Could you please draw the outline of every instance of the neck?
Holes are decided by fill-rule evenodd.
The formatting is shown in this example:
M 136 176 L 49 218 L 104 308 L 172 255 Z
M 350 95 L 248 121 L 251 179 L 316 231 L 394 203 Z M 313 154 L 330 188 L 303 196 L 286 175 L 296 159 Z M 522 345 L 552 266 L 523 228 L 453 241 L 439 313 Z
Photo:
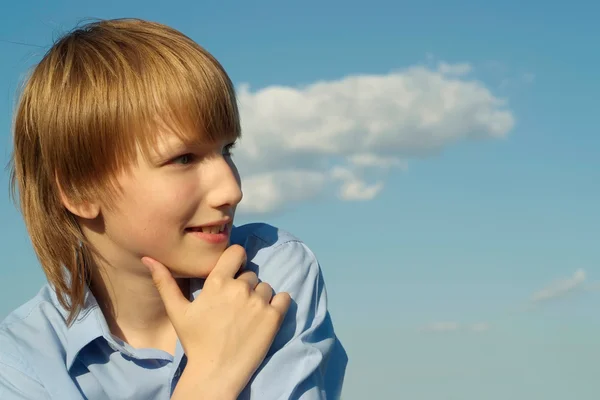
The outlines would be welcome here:
M 177 335 L 169 319 L 159 294 L 152 281 L 150 274 L 144 271 L 121 268 L 117 268 L 110 265 L 98 265 L 93 269 L 91 289 L 104 315 L 110 330 L 113 335 L 123 340 L 133 347 L 138 348 L 156 348 L 174 354 L 177 340 Z M 188 280 L 180 280 L 180 286 L 185 296 L 189 295 Z

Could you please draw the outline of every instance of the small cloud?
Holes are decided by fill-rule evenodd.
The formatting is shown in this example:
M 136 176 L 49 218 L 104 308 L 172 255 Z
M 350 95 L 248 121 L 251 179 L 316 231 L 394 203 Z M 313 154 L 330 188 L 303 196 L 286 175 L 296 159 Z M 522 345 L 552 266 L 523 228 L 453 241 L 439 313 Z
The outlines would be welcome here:
M 348 160 L 352 165 L 360 167 L 373 167 L 383 169 L 388 169 L 392 167 L 398 167 L 403 169 L 407 169 L 407 163 L 396 157 L 387 157 L 379 156 L 375 154 L 371 153 L 360 153 L 348 157 Z
M 481 333 L 486 332 L 490 330 L 490 324 L 486 322 L 478 322 L 480 323 L 475 323 L 470 326 L 470 330 L 477 333 Z
M 586 279 L 586 272 L 582 269 L 578 269 L 572 277 L 557 281 L 542 289 L 534 293 L 532 297 L 532 301 L 537 303 L 550 300 L 573 292 L 581 288 Z
M 334 167 L 330 173 L 333 179 L 342 182 L 338 192 L 338 197 L 343 200 L 348 201 L 365 201 L 373 199 L 383 188 L 383 182 L 377 182 L 373 184 L 369 184 L 359 177 L 356 172 L 350 169 L 342 167 Z
M 438 71 L 444 75 L 448 75 L 461 76 L 469 74 L 473 69 L 471 65 L 467 63 L 449 64 L 441 61 L 438 65 Z
M 535 80 L 535 74 L 531 73 L 524 73 L 522 77 L 523 82 L 530 84 L 534 82 Z
M 507 74 L 509 69 L 506 63 L 496 60 L 490 60 L 482 64 L 482 68 L 487 71 L 496 74 L 503 75 Z
M 501 89 L 505 89 L 511 84 L 511 80 L 507 78 L 503 78 L 505 79 L 502 79 L 498 86 Z
M 458 322 L 454 321 L 442 321 L 438 322 L 434 322 L 420 328 L 419 331 L 421 332 L 434 333 L 441 333 L 456 332 L 462 330 L 469 332 L 480 333 L 487 332 L 490 328 L 490 324 L 486 322 L 479 322 L 468 325 L 464 325 Z
M 271 172 L 255 175 L 248 178 L 243 182 L 244 195 L 250 195 L 255 201 L 242 203 L 240 206 L 241 211 L 249 213 L 265 213 L 275 209 L 281 209 L 288 201 L 301 201 L 307 198 L 315 197 L 322 189 L 326 182 L 326 178 L 325 174 L 315 171 L 305 170 L 283 170 L 281 171 Z
M 421 332 L 454 332 L 459 330 L 460 326 L 459 322 L 446 321 L 442 322 L 436 322 L 429 324 L 425 326 L 420 329 Z

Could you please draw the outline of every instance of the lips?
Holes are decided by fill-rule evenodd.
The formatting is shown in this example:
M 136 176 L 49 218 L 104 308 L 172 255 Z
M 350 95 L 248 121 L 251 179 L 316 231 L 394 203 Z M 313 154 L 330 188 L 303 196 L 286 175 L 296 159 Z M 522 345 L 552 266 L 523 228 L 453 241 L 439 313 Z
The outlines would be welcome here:
M 186 228 L 186 231 L 191 232 L 200 232 L 210 234 L 219 234 L 224 232 L 227 226 L 227 224 L 220 224 L 218 225 L 205 226 L 197 227 L 192 227 Z
M 230 222 L 225 223 L 211 224 L 210 225 L 187 227 L 184 231 L 191 236 L 204 241 L 211 244 L 220 245 L 227 243 L 229 239 L 230 229 Z

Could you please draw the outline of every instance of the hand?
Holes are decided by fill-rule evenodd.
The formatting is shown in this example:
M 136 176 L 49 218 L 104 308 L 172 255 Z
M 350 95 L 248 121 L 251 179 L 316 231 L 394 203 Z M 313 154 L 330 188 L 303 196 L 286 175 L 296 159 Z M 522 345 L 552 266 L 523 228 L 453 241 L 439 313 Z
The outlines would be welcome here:
M 221 385 L 231 390 L 236 396 L 241 392 L 264 358 L 278 331 L 290 305 L 290 296 L 286 293 L 279 293 L 272 297 L 272 288 L 265 282 L 259 283 L 256 274 L 250 271 L 244 271 L 236 279 L 236 275 L 246 260 L 245 250 L 240 246 L 234 245 L 225 250 L 213 270 L 205 281 L 203 289 L 197 298 L 192 302 L 185 298 L 175 280 L 168 269 L 157 261 L 144 256 L 142 260 L 151 272 L 153 280 L 188 359 L 186 370 L 194 373 L 195 381 Z

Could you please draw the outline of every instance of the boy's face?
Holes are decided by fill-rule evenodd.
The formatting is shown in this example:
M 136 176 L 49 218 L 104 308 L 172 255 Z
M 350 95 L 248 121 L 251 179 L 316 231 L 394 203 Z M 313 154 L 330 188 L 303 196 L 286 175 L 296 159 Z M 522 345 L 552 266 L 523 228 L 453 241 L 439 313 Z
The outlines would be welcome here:
M 146 161 L 139 152 L 137 162 L 129 172 L 118 177 L 121 191 L 115 202 L 115 207 L 109 211 L 102 210 L 103 232 L 94 244 L 113 266 L 120 268 L 137 268 L 141 266 L 140 257 L 149 256 L 168 266 L 176 277 L 206 277 L 210 272 L 229 243 L 229 237 L 236 207 L 242 198 L 240 178 L 229 154 L 229 141 L 201 147 L 186 145 L 173 135 L 164 138 Z

